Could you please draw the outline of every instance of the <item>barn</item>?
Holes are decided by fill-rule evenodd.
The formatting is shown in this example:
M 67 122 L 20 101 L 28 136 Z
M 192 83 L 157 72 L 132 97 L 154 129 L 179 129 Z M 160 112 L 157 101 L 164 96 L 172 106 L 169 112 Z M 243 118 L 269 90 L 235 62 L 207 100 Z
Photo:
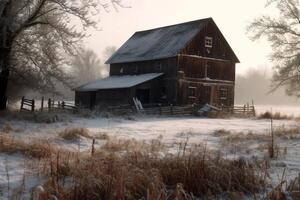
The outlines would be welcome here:
M 88 83 L 75 89 L 75 100 L 77 104 L 85 107 L 92 108 L 96 106 L 119 105 L 132 105 L 134 97 L 138 98 L 143 104 L 170 104 L 177 105 L 196 104 L 203 105 L 207 103 L 216 106 L 234 106 L 235 67 L 239 60 L 212 18 L 208 18 L 199 20 L 137 32 L 130 38 L 105 62 L 110 65 L 110 73 L 109 77 Z

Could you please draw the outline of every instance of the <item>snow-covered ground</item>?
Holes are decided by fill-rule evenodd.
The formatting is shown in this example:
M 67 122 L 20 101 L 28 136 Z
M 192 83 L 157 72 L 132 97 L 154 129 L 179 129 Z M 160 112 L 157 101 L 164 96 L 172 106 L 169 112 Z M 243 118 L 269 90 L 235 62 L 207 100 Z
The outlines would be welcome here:
M 224 144 L 224 137 L 214 133 L 220 129 L 231 131 L 232 134 L 247 134 L 251 132 L 256 135 L 269 134 L 271 127 L 270 120 L 244 119 L 235 118 L 229 119 L 214 119 L 190 117 L 133 116 L 128 118 L 116 117 L 107 118 L 103 117 L 83 118 L 76 116 L 68 115 L 65 121 L 50 124 L 42 123 L 38 123 L 22 120 L 18 120 L 10 118 L 0 118 L 0 133 L 5 124 L 10 124 L 13 129 L 9 134 L 16 138 L 20 138 L 24 140 L 41 139 L 50 141 L 49 143 L 57 144 L 61 147 L 83 151 L 91 150 L 92 139 L 83 138 L 79 141 L 67 142 L 58 136 L 58 133 L 66 128 L 87 128 L 90 132 L 90 134 L 96 136 L 100 134 L 107 134 L 110 138 L 131 139 L 149 142 L 152 140 L 159 140 L 172 152 L 177 150 L 176 144 L 187 139 L 190 144 L 195 143 L 199 143 L 206 144 L 209 149 L 216 150 L 220 150 L 221 154 L 225 157 L 231 158 L 240 156 L 245 157 L 254 157 L 262 158 L 266 155 L 266 151 L 261 149 L 261 146 L 266 144 L 266 141 L 258 139 L 250 139 L 240 140 L 234 143 L 230 143 Z M 288 140 L 278 139 L 277 142 L 281 148 L 287 148 L 287 153 L 275 161 L 271 161 L 272 165 L 270 172 L 274 178 L 274 182 L 278 181 L 276 177 L 281 175 L 285 167 L 287 178 L 291 177 L 295 177 L 300 170 L 300 138 Z M 5 197 L 8 186 L 8 176 L 10 184 L 10 190 L 20 186 L 24 177 L 24 157 L 20 155 L 9 155 L 0 152 L 0 199 Z M 274 127 L 280 127 L 291 128 L 299 126 L 299 122 L 291 120 L 274 120 Z M 290 114 L 298 115 L 300 108 L 288 109 Z M 24 184 L 29 188 L 38 182 L 33 177 L 28 184 Z M 97 148 L 102 145 L 104 141 L 100 139 L 96 141 Z M 261 107 L 259 112 L 264 112 L 267 107 Z M 284 113 L 282 109 L 280 112 Z

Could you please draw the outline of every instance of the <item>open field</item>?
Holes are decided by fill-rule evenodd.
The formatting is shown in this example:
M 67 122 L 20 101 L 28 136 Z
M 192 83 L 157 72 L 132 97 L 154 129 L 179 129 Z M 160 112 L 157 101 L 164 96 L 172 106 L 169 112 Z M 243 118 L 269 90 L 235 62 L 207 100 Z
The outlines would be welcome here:
M 242 158 L 248 160 L 263 161 L 268 163 L 268 182 L 275 187 L 283 179 L 289 181 L 295 178 L 300 170 L 300 129 L 299 122 L 295 120 L 274 120 L 273 127 L 275 131 L 276 159 L 268 159 L 268 146 L 270 139 L 271 124 L 269 119 L 240 119 L 236 118 L 222 119 L 213 119 L 190 117 L 168 117 L 146 116 L 139 115 L 119 117 L 108 116 L 95 116 L 83 117 L 76 115 L 53 113 L 45 113 L 43 114 L 20 114 L 17 118 L 15 114 L 5 114 L 0 119 L 0 130 L 1 136 L 0 145 L 0 198 L 4 199 L 10 196 L 19 192 L 25 199 L 29 198 L 32 187 L 42 184 L 47 180 L 47 175 L 43 174 L 47 165 L 42 161 L 50 159 L 46 151 L 61 152 L 66 151 L 89 156 L 93 148 L 95 152 L 106 151 L 125 151 L 129 149 L 154 149 L 164 155 L 172 154 L 177 155 L 183 148 L 186 152 L 198 145 L 224 159 L 233 160 Z M 91 144 L 95 138 L 95 145 Z M 36 152 L 46 152 L 41 154 Z

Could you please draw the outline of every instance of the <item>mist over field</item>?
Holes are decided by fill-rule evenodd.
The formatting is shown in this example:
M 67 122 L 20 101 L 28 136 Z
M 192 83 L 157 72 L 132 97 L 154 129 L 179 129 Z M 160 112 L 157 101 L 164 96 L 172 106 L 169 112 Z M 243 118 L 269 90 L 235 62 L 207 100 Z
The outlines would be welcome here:
M 299 100 L 295 97 L 291 97 L 286 95 L 284 86 L 279 88 L 272 92 L 272 71 L 268 70 L 263 70 L 253 69 L 242 75 L 240 74 L 236 74 L 235 95 L 235 104 L 244 104 L 253 100 L 255 105 L 299 105 Z

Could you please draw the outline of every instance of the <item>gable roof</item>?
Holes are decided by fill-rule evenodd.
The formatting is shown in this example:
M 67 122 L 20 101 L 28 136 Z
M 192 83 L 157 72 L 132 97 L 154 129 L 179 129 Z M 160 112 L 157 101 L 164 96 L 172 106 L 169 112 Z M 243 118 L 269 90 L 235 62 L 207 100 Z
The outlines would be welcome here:
M 158 77 L 163 75 L 163 73 L 148 73 L 150 74 L 132 75 L 112 76 L 103 79 L 99 79 L 74 89 L 76 91 L 82 92 L 95 91 L 103 89 L 110 89 L 125 88 L 129 88 L 140 84 L 154 79 Z
M 206 18 L 198 20 L 179 24 L 159 28 L 143 31 L 137 32 L 118 49 L 106 62 L 106 64 L 111 64 L 131 62 L 151 60 L 173 57 L 178 55 L 192 40 L 205 26 L 208 22 L 212 22 L 215 24 L 212 18 Z
M 200 31 L 211 18 L 206 18 L 208 19 L 203 19 L 180 24 L 163 27 L 144 31 L 137 32 L 126 42 L 122 45 L 118 51 L 109 58 L 106 62 L 107 64 L 120 63 L 149 60 L 165 58 L 177 56 L 181 51 Z

